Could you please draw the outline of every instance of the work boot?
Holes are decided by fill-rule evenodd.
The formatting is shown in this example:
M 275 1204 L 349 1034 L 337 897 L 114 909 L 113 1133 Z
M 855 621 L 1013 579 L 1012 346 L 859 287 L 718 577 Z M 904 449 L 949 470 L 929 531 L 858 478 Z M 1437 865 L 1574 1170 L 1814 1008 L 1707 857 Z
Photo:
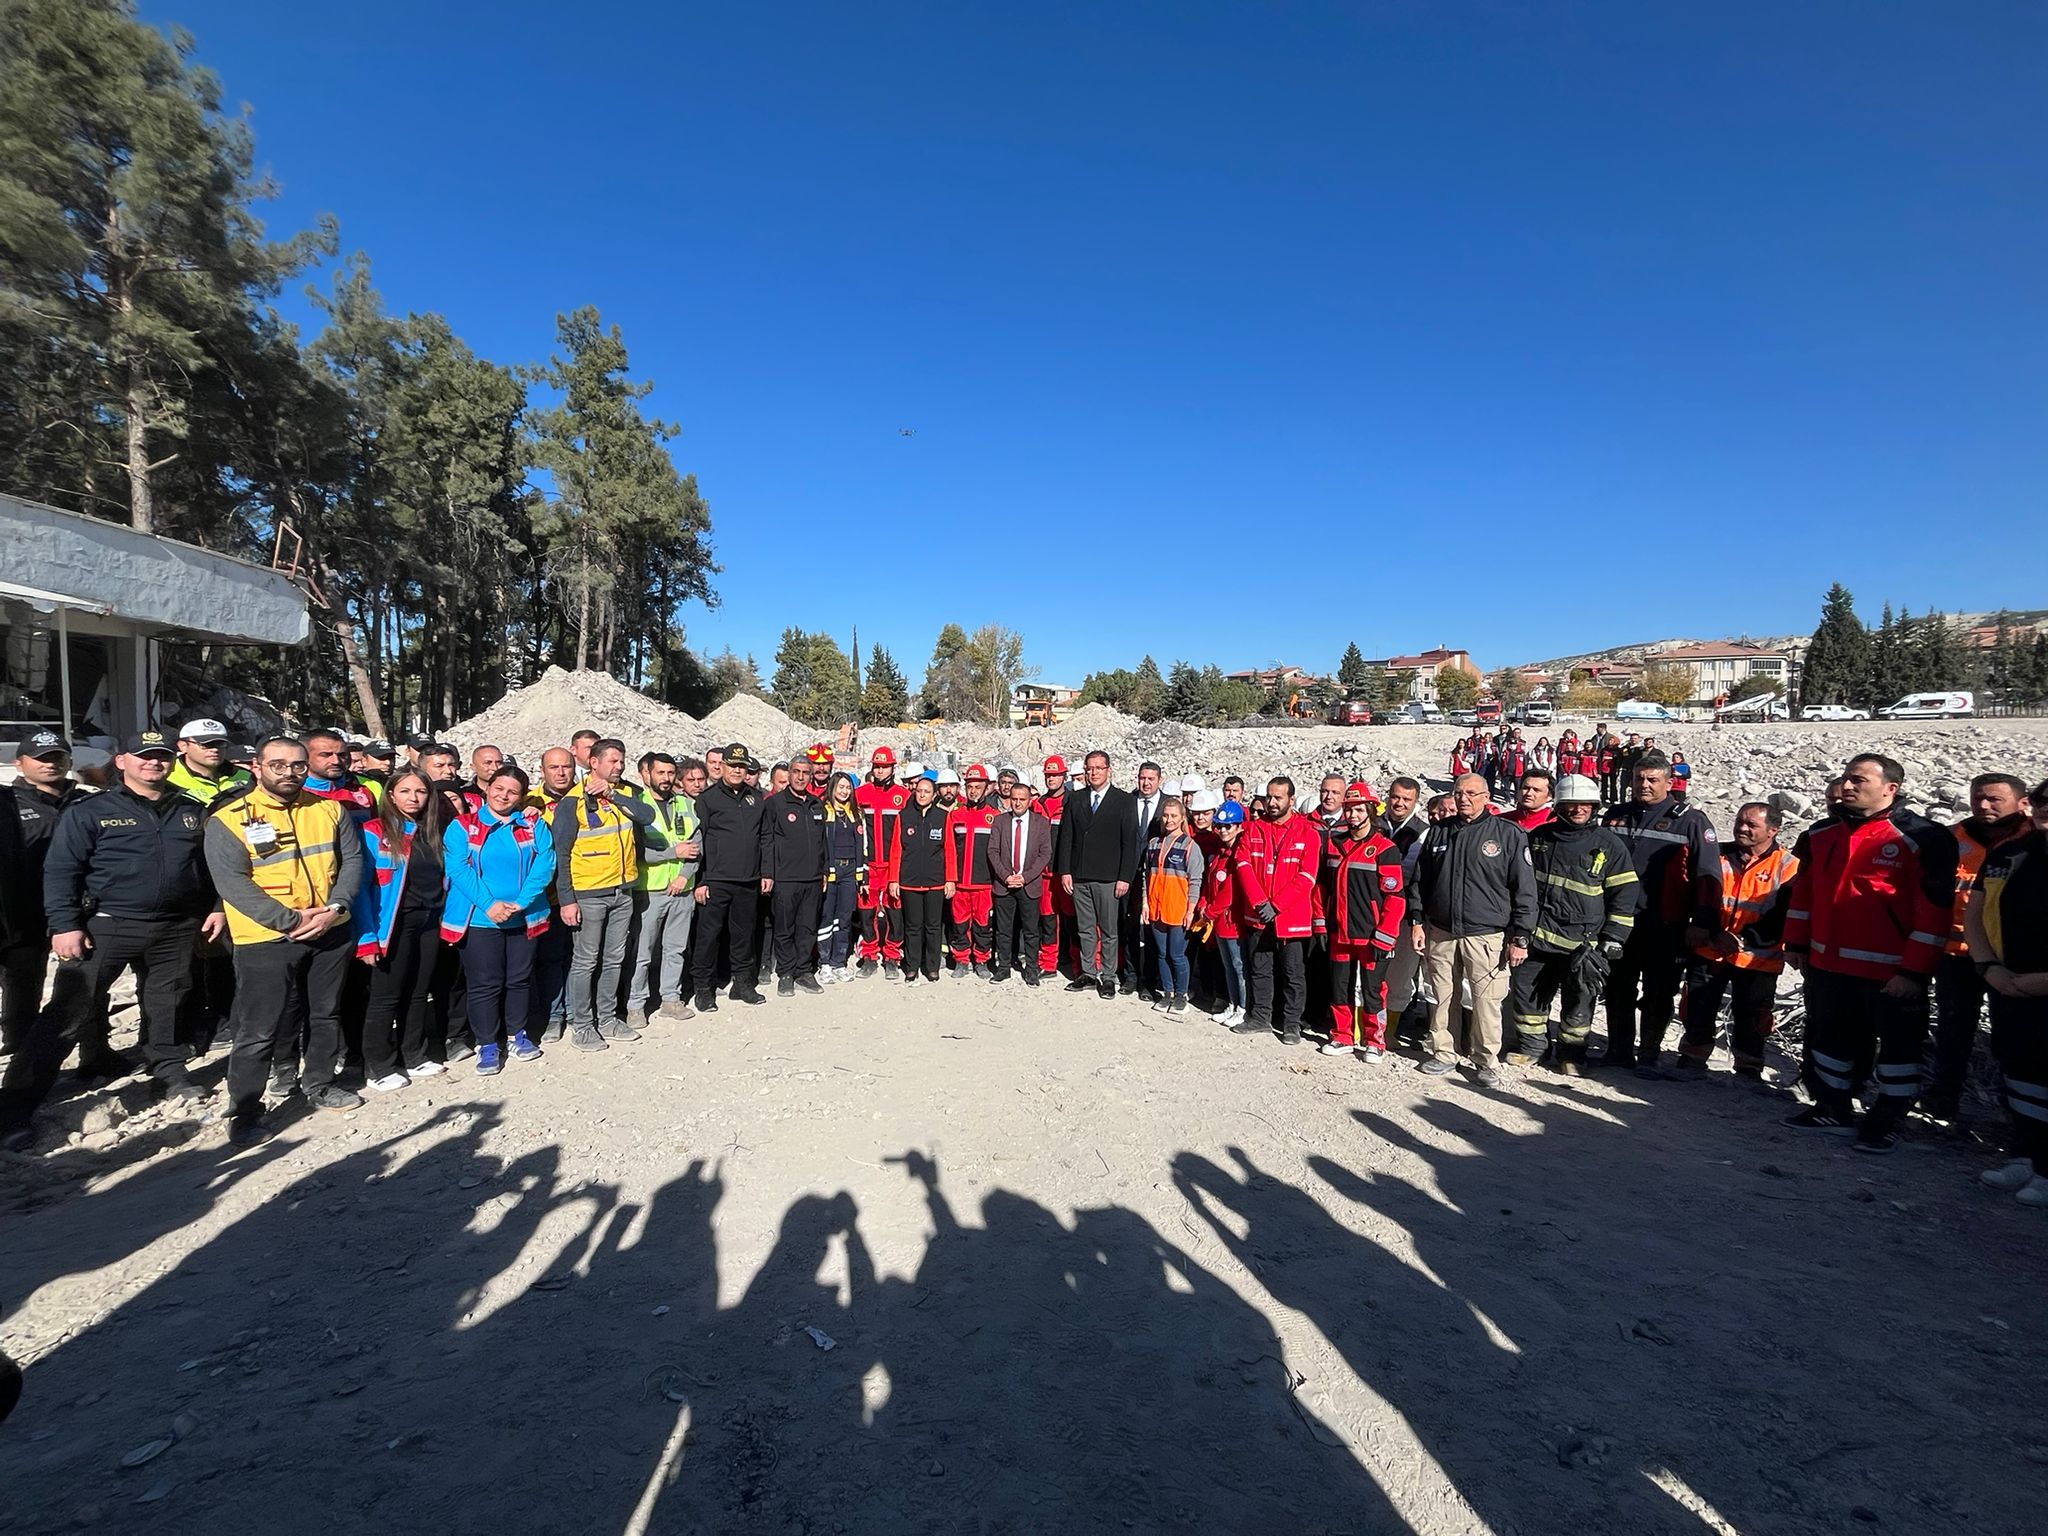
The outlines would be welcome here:
M 648 1028 L 648 1016 L 643 1008 L 628 1009 L 623 1022 L 625 1027 L 629 1033 L 628 1038 Z
M 1519 1068 L 1533 1066 L 1539 1059 L 1538 1055 L 1527 1048 L 1519 1045 L 1504 1053 L 1502 1060 L 1503 1064 Z
M 824 988 L 814 976 L 806 975 L 796 978 L 795 985 L 797 989 L 810 994 L 821 994 Z
M 696 994 L 694 1008 L 697 1013 L 707 1013 L 717 1011 L 717 997 L 715 992 L 701 991 Z

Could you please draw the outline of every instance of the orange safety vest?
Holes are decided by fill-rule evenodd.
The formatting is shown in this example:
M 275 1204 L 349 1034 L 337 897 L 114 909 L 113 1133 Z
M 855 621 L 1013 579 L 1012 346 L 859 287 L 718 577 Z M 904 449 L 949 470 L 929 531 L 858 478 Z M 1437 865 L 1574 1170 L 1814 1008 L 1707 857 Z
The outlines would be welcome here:
M 1146 900 L 1150 922 L 1167 927 L 1183 926 L 1187 921 L 1191 900 L 1187 853 L 1193 845 L 1191 835 L 1183 833 L 1157 838 L 1149 856 L 1150 867 L 1146 888 Z
M 1763 917 L 1778 900 L 1781 889 L 1789 883 L 1798 871 L 1798 860 L 1785 848 L 1776 846 L 1738 871 L 1727 854 L 1721 858 L 1722 906 L 1722 931 L 1738 938 L 1751 925 Z M 1783 947 L 1781 941 L 1757 947 L 1742 946 L 1731 956 L 1708 945 L 1698 947 L 1695 953 L 1735 968 L 1775 973 L 1783 970 Z
M 1969 896 L 1977 887 L 1982 866 L 1990 848 L 1976 841 L 1960 823 L 1951 827 L 1957 852 L 1952 915 L 1951 934 L 1945 948 L 1946 954 L 1966 956 L 1969 952 L 1964 936 L 1964 913 Z M 2028 828 L 2024 820 L 2014 836 L 2023 835 Z

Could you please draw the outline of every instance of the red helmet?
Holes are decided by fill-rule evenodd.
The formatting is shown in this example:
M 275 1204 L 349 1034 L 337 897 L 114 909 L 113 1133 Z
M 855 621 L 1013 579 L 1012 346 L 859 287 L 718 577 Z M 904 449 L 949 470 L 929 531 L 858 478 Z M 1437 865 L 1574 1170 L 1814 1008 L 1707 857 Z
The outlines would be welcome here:
M 983 765 L 977 763 L 969 766 L 964 775 L 964 782 L 980 781 L 984 783 L 989 782 L 991 777 L 987 768 Z
M 892 749 L 886 746 L 879 746 L 874 751 L 871 757 L 871 766 L 896 766 L 896 760 Z
M 833 760 L 833 753 L 829 747 L 822 744 L 815 744 L 806 750 L 804 754 L 805 760 L 813 764 L 824 763 L 830 764 Z
M 1056 774 L 1065 775 L 1069 772 L 1063 758 L 1057 755 L 1053 755 L 1046 758 L 1042 766 L 1042 771 L 1046 774 Z
M 1369 783 L 1362 780 L 1350 782 L 1347 787 L 1342 802 L 1344 806 L 1359 805 L 1374 806 L 1378 805 L 1378 798 Z

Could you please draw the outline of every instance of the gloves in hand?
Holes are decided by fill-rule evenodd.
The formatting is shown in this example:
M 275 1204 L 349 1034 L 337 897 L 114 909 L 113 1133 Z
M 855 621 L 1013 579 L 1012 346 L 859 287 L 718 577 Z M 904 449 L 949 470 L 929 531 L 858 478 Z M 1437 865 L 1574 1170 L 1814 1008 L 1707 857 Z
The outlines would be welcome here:
M 1255 908 L 1254 915 L 1262 925 L 1270 925 L 1277 920 L 1277 907 L 1269 900 L 1261 903 Z

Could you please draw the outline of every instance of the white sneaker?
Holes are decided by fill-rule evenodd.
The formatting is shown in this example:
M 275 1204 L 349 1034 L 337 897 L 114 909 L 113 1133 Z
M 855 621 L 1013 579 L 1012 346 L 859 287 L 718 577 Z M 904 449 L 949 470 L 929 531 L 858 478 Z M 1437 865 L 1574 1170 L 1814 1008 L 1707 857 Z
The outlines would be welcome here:
M 1152 1005 L 1152 1011 L 1163 1014 L 1172 1012 L 1171 1000 L 1170 996 L 1163 996 Z
M 373 1080 L 367 1085 L 373 1090 L 384 1093 L 395 1092 L 411 1085 L 409 1077 L 402 1073 L 392 1073 Z
M 2048 1209 L 2048 1177 L 2034 1175 L 2027 1184 L 2017 1191 L 2015 1198 L 2018 1202 L 2031 1207 Z
M 820 966 L 816 974 L 821 984 L 828 985 L 836 984 L 840 979 L 836 970 L 829 966 Z
M 443 1064 L 431 1060 L 407 1069 L 408 1076 L 412 1078 L 442 1074 L 446 1070 Z
M 2011 1192 L 2023 1189 L 2035 1177 L 2031 1160 L 2018 1157 L 1997 1168 L 1987 1170 L 1980 1174 L 1980 1182 L 1990 1188 Z
M 1335 1056 L 1349 1055 L 1352 1051 L 1353 1047 L 1333 1041 L 1326 1041 L 1318 1049 L 1321 1054 Z
M 1216 1017 L 1216 1022 L 1221 1026 L 1230 1027 L 1242 1021 L 1245 1017 L 1243 1009 L 1233 1005 Z
M 921 978 L 918 974 L 910 973 L 905 975 L 904 982 L 904 986 L 915 986 L 919 984 Z
M 1386 1054 L 1384 1048 L 1378 1046 L 1369 1045 L 1358 1048 L 1358 1057 L 1366 1063 L 1376 1063 L 1382 1060 Z

